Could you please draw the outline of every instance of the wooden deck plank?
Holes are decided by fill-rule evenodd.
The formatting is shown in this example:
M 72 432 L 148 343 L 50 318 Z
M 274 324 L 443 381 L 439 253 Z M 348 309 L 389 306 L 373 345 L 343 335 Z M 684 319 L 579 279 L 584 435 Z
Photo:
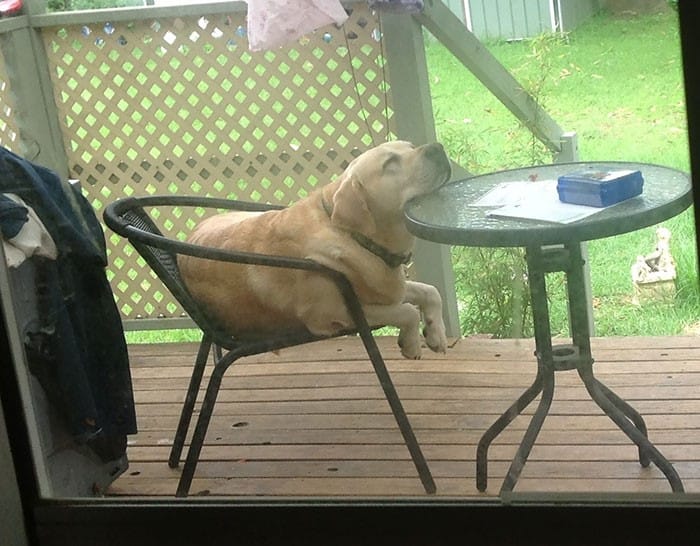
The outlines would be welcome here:
M 415 469 L 410 461 L 400 461 L 330 459 L 321 461 L 213 461 L 203 464 L 198 476 L 202 478 L 216 478 L 229 474 L 241 478 L 258 478 L 336 477 L 415 477 Z M 663 479 L 659 471 L 653 468 L 643 468 L 635 461 L 561 461 L 554 470 L 549 461 L 534 460 L 528 463 L 525 476 L 531 478 L 556 478 L 579 479 L 583 476 L 594 476 L 600 479 L 617 479 L 646 480 Z M 474 479 L 474 460 L 449 461 L 437 460 L 430 465 L 435 478 L 455 478 Z M 135 481 L 139 477 L 146 479 L 176 479 L 179 472 L 155 461 L 145 461 L 133 464 L 127 476 Z M 676 465 L 680 473 L 688 479 L 700 479 L 697 462 L 680 461 Z M 494 476 L 503 478 L 508 468 L 509 461 L 495 461 L 489 466 Z
M 340 387 L 329 389 L 280 390 L 273 392 L 230 391 L 222 390 L 219 397 L 222 411 L 226 408 L 226 414 L 247 413 L 277 414 L 350 413 L 380 413 L 387 408 L 380 387 Z M 467 387 L 455 392 L 455 389 L 431 389 L 427 392 L 415 392 L 410 388 L 397 388 L 405 405 L 413 413 L 431 413 L 434 409 L 434 400 L 441 400 L 440 414 L 451 413 L 468 414 L 476 411 L 481 414 L 501 413 L 518 394 L 516 389 L 507 389 L 505 394 L 514 393 L 513 397 L 505 400 L 496 392 L 475 393 Z M 637 390 L 615 389 L 618 394 L 647 414 L 692 413 L 697 412 L 697 401 L 692 388 L 679 387 L 669 388 L 659 387 L 653 394 L 653 398 Z M 150 391 L 146 396 L 142 393 L 136 395 L 136 402 L 143 405 L 145 410 L 155 411 L 157 407 L 183 403 L 181 393 L 172 391 Z M 558 398 L 551 408 L 550 415 L 573 415 L 591 412 L 592 402 L 583 398 L 571 398 L 579 394 L 575 393 L 566 398 Z
M 264 460 L 268 461 L 305 460 L 334 460 L 338 459 L 375 461 L 380 460 L 397 461 L 410 459 L 408 452 L 404 445 L 320 445 L 306 444 L 304 445 L 243 446 L 237 445 L 207 445 L 203 448 L 200 461 L 233 461 Z M 550 445 L 535 444 L 530 456 L 533 461 L 636 461 L 638 457 L 637 450 L 631 444 L 621 445 Z M 422 443 L 421 447 L 428 460 L 448 460 L 455 461 L 473 458 L 476 451 L 476 445 L 435 445 Z M 153 446 L 139 447 L 135 446 L 130 448 L 130 456 L 135 460 L 154 461 L 167 460 L 170 446 Z M 489 461 L 512 461 L 517 446 L 513 444 L 504 445 L 499 443 L 492 445 L 489 451 Z M 664 454 L 672 461 L 682 460 L 690 455 L 687 445 L 663 445 Z
M 255 477 L 238 479 L 224 478 L 194 478 L 191 490 L 192 496 L 259 497 L 350 497 L 357 498 L 376 497 L 392 499 L 403 497 L 426 497 L 418 479 L 410 477 L 352 477 L 342 478 L 312 477 L 278 478 Z M 523 475 L 516 488 L 516 492 L 559 493 L 670 493 L 669 485 L 663 477 L 656 479 L 580 478 L 533 478 Z M 437 491 L 436 498 L 447 497 L 457 497 L 463 499 L 486 499 L 497 494 L 504 475 L 494 475 L 489 481 L 489 487 L 485 493 L 479 493 L 471 478 L 436 478 Z M 111 495 L 130 495 L 137 483 L 142 496 L 173 496 L 177 485 L 177 477 L 167 480 L 160 478 L 152 479 L 140 478 L 124 478 L 112 488 Z M 700 486 L 700 479 L 684 480 L 685 489 L 697 491 Z
M 208 443 L 212 445 L 280 445 L 313 444 L 351 445 L 355 444 L 388 445 L 394 444 L 403 445 L 403 440 L 397 429 L 377 430 L 299 429 L 295 430 L 275 429 L 258 429 L 248 430 L 231 428 L 229 429 L 217 429 L 216 435 L 209 438 Z M 563 430 L 554 430 L 546 426 L 538 437 L 538 445 L 613 445 L 617 444 L 630 445 L 626 436 L 611 424 L 608 429 L 592 430 L 578 430 L 571 428 Z M 446 429 L 442 430 L 419 429 L 416 432 L 422 444 L 475 446 L 482 435 L 482 431 Z M 671 444 L 682 445 L 695 445 L 700 443 L 700 429 L 696 428 L 654 430 L 651 437 L 658 446 Z M 129 446 L 154 446 L 171 445 L 173 431 L 169 429 L 143 431 L 129 440 Z M 498 438 L 498 443 L 518 445 L 522 437 L 523 430 L 512 429 L 508 427 Z
M 409 455 L 359 339 L 348 337 L 243 359 L 226 374 L 192 489 L 193 494 L 236 496 L 358 496 L 383 497 L 424 495 Z M 425 351 L 421 361 L 403 360 L 392 337 L 377 340 L 438 486 L 438 496 L 488 499 L 496 494 L 534 410 L 534 404 L 499 436 L 489 450 L 489 489 L 483 495 L 475 489 L 475 456 L 477 443 L 483 432 L 533 380 L 536 369 L 532 340 L 493 340 L 480 337 L 455 341 L 444 356 Z M 698 336 L 635 338 L 595 338 L 592 342 L 597 376 L 644 415 L 652 441 L 675 465 L 688 491 L 700 492 L 700 345 Z M 575 372 L 559 372 L 553 405 L 515 491 L 546 492 L 668 492 L 670 488 L 662 473 L 654 467 L 640 467 L 636 448 L 590 399 Z M 174 495 L 179 471 L 168 468 L 166 461 L 198 344 L 194 343 L 129 346 L 140 433 L 129 438 L 130 469 L 107 490 L 110 495 Z

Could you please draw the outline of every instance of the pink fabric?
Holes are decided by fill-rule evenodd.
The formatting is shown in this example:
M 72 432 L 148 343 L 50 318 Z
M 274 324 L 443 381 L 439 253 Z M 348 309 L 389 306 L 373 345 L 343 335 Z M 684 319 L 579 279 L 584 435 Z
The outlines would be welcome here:
M 302 36 L 328 24 L 335 23 L 339 25 L 345 22 L 348 16 L 339 0 L 248 0 L 248 37 L 250 50 L 255 51 L 267 50 L 275 48 L 296 40 Z

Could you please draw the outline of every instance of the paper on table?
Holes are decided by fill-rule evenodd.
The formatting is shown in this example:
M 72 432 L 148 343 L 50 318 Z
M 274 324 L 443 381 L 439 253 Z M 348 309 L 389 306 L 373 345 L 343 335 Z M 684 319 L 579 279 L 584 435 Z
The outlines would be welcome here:
M 599 212 L 601 208 L 564 203 L 559 200 L 556 180 L 521 181 L 502 183 L 496 186 L 476 201 L 472 205 L 487 207 L 498 207 L 486 213 L 488 216 L 501 217 L 508 217 L 546 221 L 558 223 L 570 223 Z

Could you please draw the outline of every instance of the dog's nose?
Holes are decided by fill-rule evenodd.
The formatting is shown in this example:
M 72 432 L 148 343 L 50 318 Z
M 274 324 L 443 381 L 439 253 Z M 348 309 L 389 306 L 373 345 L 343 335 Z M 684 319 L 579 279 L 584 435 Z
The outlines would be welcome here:
M 437 162 L 448 161 L 446 153 L 442 144 L 436 142 L 434 143 L 427 144 L 423 147 L 425 148 L 424 153 L 426 158 L 432 161 Z
M 425 145 L 424 146 L 424 158 L 432 163 L 445 173 L 445 179 L 448 179 L 451 175 L 451 165 L 448 157 L 442 144 L 437 142 Z

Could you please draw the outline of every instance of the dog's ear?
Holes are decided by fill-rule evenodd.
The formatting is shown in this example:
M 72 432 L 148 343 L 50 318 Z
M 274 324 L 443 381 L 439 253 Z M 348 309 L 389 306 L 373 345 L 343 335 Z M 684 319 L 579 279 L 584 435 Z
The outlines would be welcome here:
M 376 225 L 367 203 L 367 193 L 360 180 L 354 176 L 350 175 L 342 181 L 333 196 L 333 210 L 331 216 L 331 220 L 334 225 L 348 229 L 360 231 L 366 234 L 370 234 L 375 231 Z

